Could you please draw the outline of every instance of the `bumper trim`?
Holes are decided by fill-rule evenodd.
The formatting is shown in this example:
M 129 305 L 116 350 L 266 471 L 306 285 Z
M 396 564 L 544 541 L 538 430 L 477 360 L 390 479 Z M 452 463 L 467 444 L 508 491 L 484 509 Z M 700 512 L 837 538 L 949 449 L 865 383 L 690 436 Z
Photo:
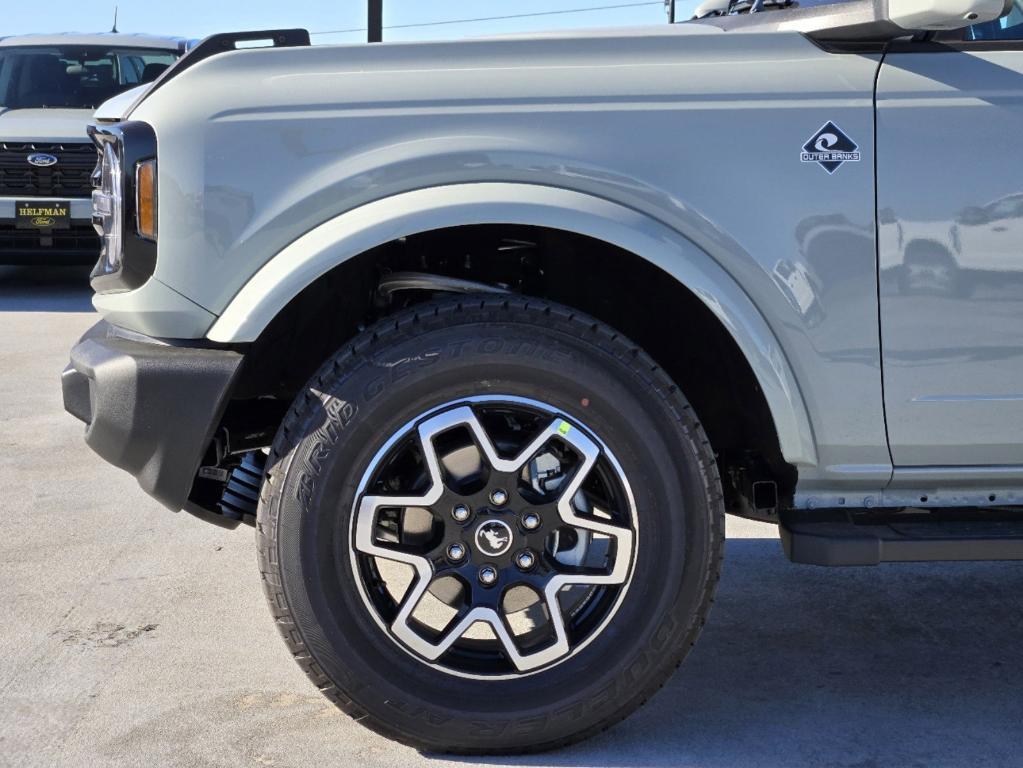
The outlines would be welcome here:
M 135 476 L 143 490 L 174 511 L 184 508 L 198 466 L 227 404 L 243 355 L 229 350 L 172 346 L 154 340 L 150 343 L 108 334 L 110 326 L 103 320 L 87 332 L 71 352 L 71 361 L 61 376 L 65 409 L 86 424 L 85 442 L 105 460 Z

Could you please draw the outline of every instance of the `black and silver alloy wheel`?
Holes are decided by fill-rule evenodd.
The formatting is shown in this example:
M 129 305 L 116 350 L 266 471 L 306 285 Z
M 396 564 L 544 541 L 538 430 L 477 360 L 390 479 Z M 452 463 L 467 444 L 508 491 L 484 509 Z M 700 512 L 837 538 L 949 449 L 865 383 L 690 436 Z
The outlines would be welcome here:
M 447 404 L 401 428 L 377 454 L 364 475 L 352 520 L 351 557 L 361 594 L 387 634 L 416 657 L 454 674 L 490 677 L 529 673 L 569 658 L 602 631 L 624 597 L 635 556 L 636 513 L 632 493 L 617 461 L 597 438 L 547 404 L 523 398 L 490 395 Z
M 719 571 L 723 541 L 723 501 L 714 455 L 694 414 L 679 390 L 647 355 L 611 328 L 564 306 L 526 298 L 478 296 L 416 306 L 366 331 L 330 358 L 297 396 L 270 451 L 257 514 L 257 543 L 264 588 L 278 628 L 295 659 L 324 694 L 363 725 L 419 749 L 466 754 L 532 752 L 563 746 L 608 728 L 641 705 L 662 685 L 692 646 L 707 615 Z

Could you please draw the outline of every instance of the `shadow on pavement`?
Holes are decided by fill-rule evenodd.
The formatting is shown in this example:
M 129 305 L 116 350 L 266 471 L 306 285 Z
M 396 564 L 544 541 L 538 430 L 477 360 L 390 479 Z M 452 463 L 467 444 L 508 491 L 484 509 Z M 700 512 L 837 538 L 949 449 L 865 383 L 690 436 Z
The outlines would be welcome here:
M 92 293 L 89 283 L 90 267 L 72 266 L 0 266 L 0 312 L 92 312 L 91 297 Z
M 464 762 L 494 765 L 736 767 L 743 766 L 847 767 L 1020 765 L 1023 752 L 1023 663 L 1019 649 L 1023 633 L 1023 569 L 1010 563 L 888 565 L 874 568 L 829 569 L 792 565 L 783 557 L 777 539 L 730 539 L 718 598 L 699 643 L 674 678 L 634 716 L 601 736 L 565 750 L 524 758 L 474 758 Z

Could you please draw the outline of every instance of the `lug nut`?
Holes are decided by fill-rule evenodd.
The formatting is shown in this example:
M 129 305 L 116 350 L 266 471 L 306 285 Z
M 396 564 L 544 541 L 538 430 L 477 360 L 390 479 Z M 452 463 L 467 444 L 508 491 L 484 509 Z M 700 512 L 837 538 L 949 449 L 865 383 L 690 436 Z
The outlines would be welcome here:
M 506 491 L 502 489 L 494 489 L 490 495 L 490 501 L 497 506 L 503 506 L 508 500 L 508 495 Z
M 535 530 L 541 525 L 541 518 L 535 513 L 526 513 L 521 520 L 523 527 L 529 530 Z
M 466 553 L 466 548 L 461 544 L 455 543 L 448 546 L 447 554 L 450 559 L 456 561 L 463 559 Z
M 536 559 L 532 551 L 528 550 L 525 550 L 516 555 L 515 561 L 518 567 L 522 570 L 529 570 L 535 565 Z
M 498 575 L 496 569 L 489 566 L 485 566 L 478 571 L 478 578 L 481 583 L 486 586 L 492 585 L 497 581 Z
M 458 522 L 464 522 L 469 519 L 471 513 L 469 508 L 466 505 L 460 504 L 454 507 L 451 513 L 454 520 Z

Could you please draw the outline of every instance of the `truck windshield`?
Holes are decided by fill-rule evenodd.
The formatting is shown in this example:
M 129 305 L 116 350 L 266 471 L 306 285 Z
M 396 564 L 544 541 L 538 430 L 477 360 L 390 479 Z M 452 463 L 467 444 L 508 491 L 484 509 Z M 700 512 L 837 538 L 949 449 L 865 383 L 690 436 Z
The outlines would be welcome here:
M 56 107 L 61 108 L 94 109 L 109 98 L 133 86 L 153 80 L 177 59 L 177 52 L 168 50 L 131 48 L 120 49 L 103 46 L 13 46 L 0 49 L 0 107 L 15 109 Z

